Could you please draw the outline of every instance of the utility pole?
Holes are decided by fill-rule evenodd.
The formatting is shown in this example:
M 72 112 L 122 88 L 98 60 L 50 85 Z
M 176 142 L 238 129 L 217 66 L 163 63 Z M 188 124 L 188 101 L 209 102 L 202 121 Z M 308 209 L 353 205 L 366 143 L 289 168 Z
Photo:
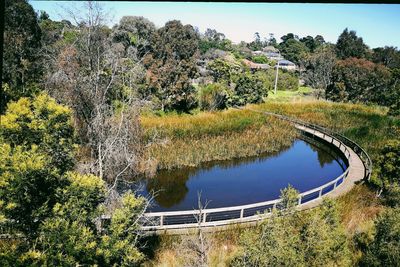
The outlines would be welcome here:
M 276 70 L 275 82 L 274 87 L 274 93 L 276 96 L 277 90 L 278 74 L 279 64 L 279 60 L 277 61 Z

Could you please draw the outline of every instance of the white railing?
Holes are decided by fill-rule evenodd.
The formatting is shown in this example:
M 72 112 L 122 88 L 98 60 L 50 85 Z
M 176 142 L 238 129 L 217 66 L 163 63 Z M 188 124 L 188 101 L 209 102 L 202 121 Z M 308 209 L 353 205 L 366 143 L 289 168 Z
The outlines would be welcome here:
M 233 223 L 248 222 L 261 219 L 266 216 L 275 208 L 279 208 L 280 199 L 276 199 L 268 201 L 245 205 L 229 207 L 217 208 L 198 210 L 175 211 L 167 212 L 153 212 L 145 213 L 145 217 L 147 224 L 143 225 L 143 230 L 157 230 L 182 229 L 195 227 L 200 224 L 203 226 L 214 226 L 225 225 Z M 343 154 L 347 160 L 347 169 L 340 176 L 329 182 L 321 186 L 299 194 L 298 205 L 302 205 L 318 199 L 332 191 L 342 183 L 348 175 L 349 171 L 350 152 L 345 143 L 339 138 L 321 131 L 321 128 L 317 129 L 314 125 L 308 125 L 307 123 L 290 120 L 295 123 L 296 127 L 299 129 L 336 146 Z

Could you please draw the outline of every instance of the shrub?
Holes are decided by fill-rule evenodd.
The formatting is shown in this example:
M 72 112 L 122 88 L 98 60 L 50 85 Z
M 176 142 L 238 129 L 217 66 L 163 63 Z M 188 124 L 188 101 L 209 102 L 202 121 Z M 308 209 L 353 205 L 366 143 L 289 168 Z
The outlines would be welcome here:
M 220 110 L 226 108 L 228 93 L 229 89 L 226 85 L 215 83 L 217 84 L 209 84 L 205 86 L 200 88 L 199 95 L 199 102 L 201 110 L 210 110 L 208 111 L 216 110 Z
M 231 97 L 229 98 L 228 103 L 231 107 L 236 105 L 241 106 L 250 103 L 259 103 L 263 102 L 263 96 L 267 96 L 267 91 L 264 87 L 262 80 L 255 76 L 248 73 L 244 73 L 237 76 L 235 80 L 235 88 Z
M 376 228 L 376 233 L 373 241 L 370 245 L 364 257 L 361 262 L 361 266 L 400 266 L 400 207 L 395 209 L 389 209 L 383 214 L 379 217 L 375 224 Z
M 253 62 L 261 64 L 268 64 L 269 62 L 268 58 L 266 56 L 262 55 L 258 56 L 253 56 L 251 59 Z

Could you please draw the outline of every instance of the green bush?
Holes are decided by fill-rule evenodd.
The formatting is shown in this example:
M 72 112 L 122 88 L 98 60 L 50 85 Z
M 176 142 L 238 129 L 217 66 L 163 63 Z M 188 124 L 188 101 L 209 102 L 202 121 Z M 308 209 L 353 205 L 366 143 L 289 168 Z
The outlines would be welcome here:
M 260 56 L 252 56 L 251 60 L 256 63 L 263 64 L 268 64 L 269 62 L 269 61 L 267 57 L 263 55 L 258 55 Z
M 210 110 L 208 111 L 216 110 L 220 110 L 226 108 L 229 88 L 225 85 L 217 83 L 213 84 L 209 84 L 204 86 L 200 88 L 199 95 L 199 102 L 201 110 Z
M 400 208 L 386 210 L 384 214 L 379 217 L 375 224 L 376 228 L 376 233 L 373 241 L 370 245 L 361 262 L 360 266 L 400 266 Z
M 267 97 L 267 91 L 264 87 L 263 81 L 256 76 L 249 73 L 245 73 L 239 75 L 234 79 L 235 87 L 232 94 L 228 100 L 228 105 L 233 106 L 238 105 L 236 106 L 241 106 L 250 103 L 263 103 L 263 97 Z

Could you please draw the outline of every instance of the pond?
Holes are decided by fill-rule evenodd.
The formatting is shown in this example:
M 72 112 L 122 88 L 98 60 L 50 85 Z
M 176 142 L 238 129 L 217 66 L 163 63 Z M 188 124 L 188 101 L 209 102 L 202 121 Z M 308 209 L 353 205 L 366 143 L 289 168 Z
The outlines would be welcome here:
M 310 138 L 303 137 L 293 142 L 292 146 L 279 152 L 260 155 L 256 157 L 241 158 L 232 160 L 207 163 L 195 168 L 186 168 L 159 171 L 155 177 L 142 180 L 139 195 L 149 196 L 154 193 L 154 202 L 149 211 L 166 211 L 189 210 L 198 208 L 198 195 L 201 191 L 201 200 L 203 204 L 208 201 L 207 208 L 215 208 L 248 204 L 271 200 L 278 198 L 281 190 L 290 184 L 300 192 L 304 192 L 322 185 L 333 180 L 345 171 L 346 165 L 345 161 L 335 149 Z

